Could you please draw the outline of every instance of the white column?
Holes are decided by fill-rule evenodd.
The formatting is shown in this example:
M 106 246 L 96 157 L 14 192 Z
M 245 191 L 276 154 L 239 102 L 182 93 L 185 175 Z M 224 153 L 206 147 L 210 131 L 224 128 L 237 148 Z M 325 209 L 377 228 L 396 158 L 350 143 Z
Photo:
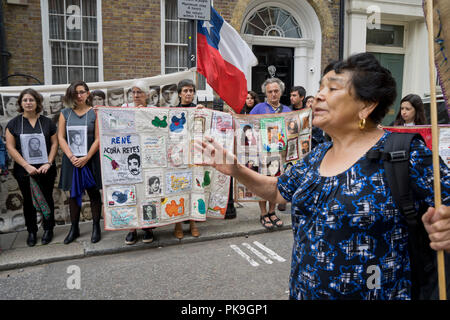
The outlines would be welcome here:
M 300 47 L 296 47 L 294 51 L 294 77 L 293 82 L 295 86 L 303 86 L 306 90 L 308 87 L 308 60 L 308 48 L 304 46 Z M 286 88 L 289 89 L 291 88 Z
M 352 54 L 357 53 L 366 52 L 367 14 L 366 10 L 356 9 L 352 9 L 347 11 L 348 23 L 346 38 L 346 46 L 345 55 L 346 57 Z

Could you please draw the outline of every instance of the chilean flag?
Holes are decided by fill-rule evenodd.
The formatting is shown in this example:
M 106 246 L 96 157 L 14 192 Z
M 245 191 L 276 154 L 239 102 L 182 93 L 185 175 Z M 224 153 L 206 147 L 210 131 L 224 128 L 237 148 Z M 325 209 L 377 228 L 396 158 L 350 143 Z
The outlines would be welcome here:
M 235 29 L 230 25 L 219 15 L 215 9 L 211 7 L 211 21 L 197 21 L 197 71 L 206 77 L 208 83 L 226 103 L 238 113 L 240 112 L 244 105 L 247 95 L 247 80 L 251 71 L 251 67 L 257 64 L 257 59 L 251 50 Z

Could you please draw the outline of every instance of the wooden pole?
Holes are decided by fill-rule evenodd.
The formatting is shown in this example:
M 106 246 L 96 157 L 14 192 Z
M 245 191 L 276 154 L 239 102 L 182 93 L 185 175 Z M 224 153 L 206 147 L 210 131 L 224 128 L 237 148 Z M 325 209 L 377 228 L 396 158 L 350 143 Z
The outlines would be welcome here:
M 434 195 L 435 209 L 437 210 L 441 205 L 440 167 L 439 162 L 439 154 L 438 137 L 439 133 L 437 123 L 436 84 L 435 60 L 434 57 L 434 37 L 433 6 L 433 0 L 426 0 L 426 4 L 427 14 L 426 18 L 428 29 L 428 51 L 429 57 L 430 91 L 430 110 L 431 118 L 432 140 L 432 155 L 433 163 L 434 185 Z M 444 261 L 444 252 L 441 250 L 437 252 L 439 295 L 440 300 L 446 300 L 445 262 Z

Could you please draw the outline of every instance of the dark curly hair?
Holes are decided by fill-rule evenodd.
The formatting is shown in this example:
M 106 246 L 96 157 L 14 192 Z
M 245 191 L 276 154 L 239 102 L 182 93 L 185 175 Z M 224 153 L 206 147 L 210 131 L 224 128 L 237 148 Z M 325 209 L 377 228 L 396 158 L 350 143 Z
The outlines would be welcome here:
M 20 94 L 18 98 L 18 106 L 19 104 L 18 112 L 22 113 L 25 111 L 24 110 L 21 104 L 24 96 L 26 94 L 32 95 L 35 100 L 37 105 L 36 110 L 36 114 L 40 113 L 43 109 L 43 104 L 42 106 L 43 100 L 43 96 L 35 90 L 31 88 L 26 88 L 28 89 L 24 89 Z
M 351 73 L 351 87 L 350 94 L 354 93 L 356 99 L 366 102 L 378 103 L 376 107 L 368 117 L 376 124 L 380 123 L 387 113 L 395 100 L 397 95 L 396 84 L 395 80 L 389 70 L 383 67 L 373 55 L 369 53 L 360 53 L 349 56 L 346 60 L 340 61 L 332 61 L 324 70 L 324 75 L 333 70 L 337 74 L 347 71 Z

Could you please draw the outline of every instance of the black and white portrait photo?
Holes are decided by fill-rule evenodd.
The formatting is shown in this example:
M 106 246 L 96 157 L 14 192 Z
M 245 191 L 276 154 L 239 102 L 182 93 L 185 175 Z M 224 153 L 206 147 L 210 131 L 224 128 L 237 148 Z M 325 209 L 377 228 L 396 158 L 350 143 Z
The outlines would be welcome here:
M 161 194 L 161 186 L 160 177 L 156 176 L 153 176 L 148 179 L 148 194 L 151 195 L 157 195 Z
M 45 138 L 42 134 L 21 134 L 20 137 L 22 153 L 23 158 L 30 164 L 40 164 L 48 162 L 48 158 L 46 145 Z
M 162 107 L 178 106 L 178 98 L 177 85 L 175 84 L 170 84 L 168 85 L 162 86 L 161 90 L 161 94 L 160 105 Z
M 42 152 L 40 149 L 40 142 L 38 138 L 36 137 L 32 137 L 34 138 L 29 139 L 28 144 L 28 153 L 30 158 L 33 158 L 42 157 Z
M 144 204 L 143 207 L 143 220 L 146 221 L 152 221 L 156 220 L 157 217 L 156 206 L 155 204 Z
M 112 106 L 119 107 L 123 105 L 125 101 L 123 88 L 120 88 L 116 89 L 108 89 L 107 95 L 108 99 L 108 106 Z
M 130 173 L 134 176 L 136 176 L 140 174 L 141 166 L 140 156 L 138 154 L 132 153 L 134 154 L 130 154 L 127 159 L 128 169 Z
M 67 128 L 68 134 L 68 140 L 70 149 L 74 156 L 83 156 L 87 155 L 87 127 L 83 126 L 71 126 Z

